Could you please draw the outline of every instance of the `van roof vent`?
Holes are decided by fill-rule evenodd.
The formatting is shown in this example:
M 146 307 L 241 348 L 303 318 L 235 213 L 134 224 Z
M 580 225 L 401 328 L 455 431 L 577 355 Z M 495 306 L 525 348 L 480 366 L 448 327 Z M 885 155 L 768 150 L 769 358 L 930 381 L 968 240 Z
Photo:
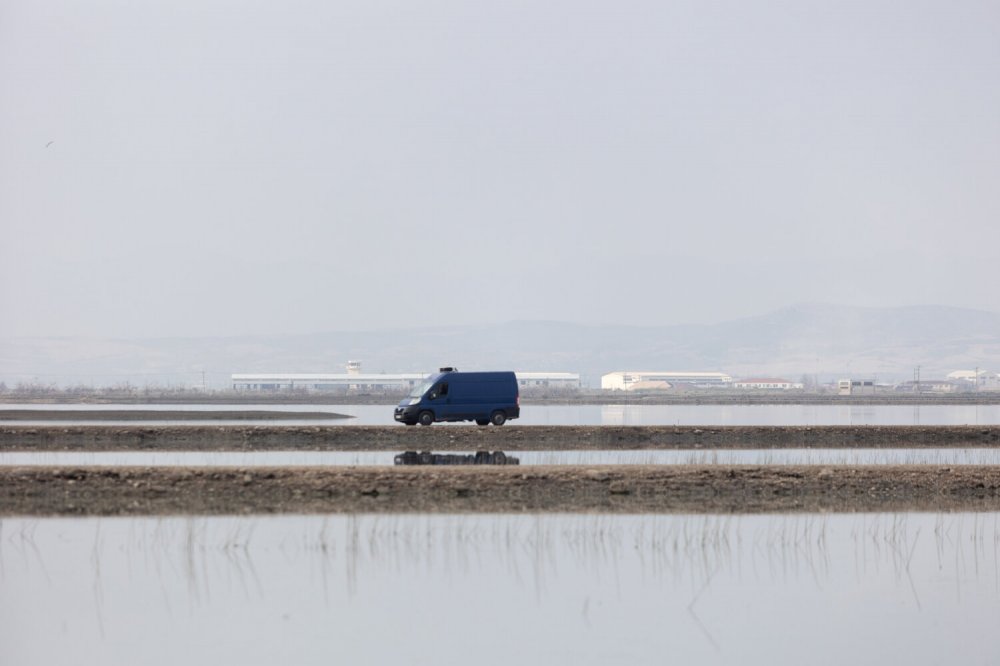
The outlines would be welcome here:
M 440 369 L 439 367 L 439 372 L 452 372 L 456 371 L 456 368 L 452 367 L 441 367 Z

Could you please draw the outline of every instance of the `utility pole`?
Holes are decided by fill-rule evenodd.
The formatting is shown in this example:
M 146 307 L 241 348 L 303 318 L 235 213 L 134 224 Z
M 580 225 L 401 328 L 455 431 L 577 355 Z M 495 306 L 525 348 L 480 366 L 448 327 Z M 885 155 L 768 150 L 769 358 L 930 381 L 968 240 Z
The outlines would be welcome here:
M 915 371 L 915 389 L 917 394 L 921 393 L 920 379 L 920 375 L 921 365 L 917 365 Z
M 202 393 L 206 392 L 206 378 L 205 376 L 206 374 L 204 370 L 201 371 L 202 379 Z

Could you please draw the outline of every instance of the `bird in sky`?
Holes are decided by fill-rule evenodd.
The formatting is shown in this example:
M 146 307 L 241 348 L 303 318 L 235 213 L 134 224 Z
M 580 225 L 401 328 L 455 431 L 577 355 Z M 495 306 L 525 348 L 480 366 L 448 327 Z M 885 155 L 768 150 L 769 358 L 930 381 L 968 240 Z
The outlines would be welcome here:
M 50 141 L 44 146 L 47 148 L 53 144 L 54 142 L 55 141 Z

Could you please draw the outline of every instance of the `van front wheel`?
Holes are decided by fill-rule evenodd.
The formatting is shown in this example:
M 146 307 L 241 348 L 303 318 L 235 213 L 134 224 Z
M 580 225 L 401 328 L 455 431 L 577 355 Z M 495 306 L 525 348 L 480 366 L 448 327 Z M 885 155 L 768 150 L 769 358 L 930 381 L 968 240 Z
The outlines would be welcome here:
M 418 417 L 418 421 L 421 426 L 430 426 L 434 421 L 434 414 L 429 411 L 422 411 Z
M 491 423 L 496 426 L 502 426 L 506 420 L 506 416 L 504 412 L 500 410 L 493 412 L 490 418 Z

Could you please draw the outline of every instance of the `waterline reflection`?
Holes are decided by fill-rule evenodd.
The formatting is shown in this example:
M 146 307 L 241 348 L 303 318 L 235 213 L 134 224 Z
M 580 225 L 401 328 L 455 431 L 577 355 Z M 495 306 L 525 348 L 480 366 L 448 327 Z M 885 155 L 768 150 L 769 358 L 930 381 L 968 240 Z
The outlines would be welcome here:
M 917 449 L 859 449 L 647 450 L 507 451 L 519 459 L 521 465 L 896 465 L 1000 465 L 1000 449 L 984 448 L 921 448 Z M 247 467 L 272 466 L 391 466 L 396 452 L 384 451 L 362 452 L 271 451 L 253 452 L 122 451 L 118 452 L 0 452 L 0 466 L 36 465 L 51 466 L 224 466 Z M 472 451 L 463 451 L 456 454 L 472 454 Z

